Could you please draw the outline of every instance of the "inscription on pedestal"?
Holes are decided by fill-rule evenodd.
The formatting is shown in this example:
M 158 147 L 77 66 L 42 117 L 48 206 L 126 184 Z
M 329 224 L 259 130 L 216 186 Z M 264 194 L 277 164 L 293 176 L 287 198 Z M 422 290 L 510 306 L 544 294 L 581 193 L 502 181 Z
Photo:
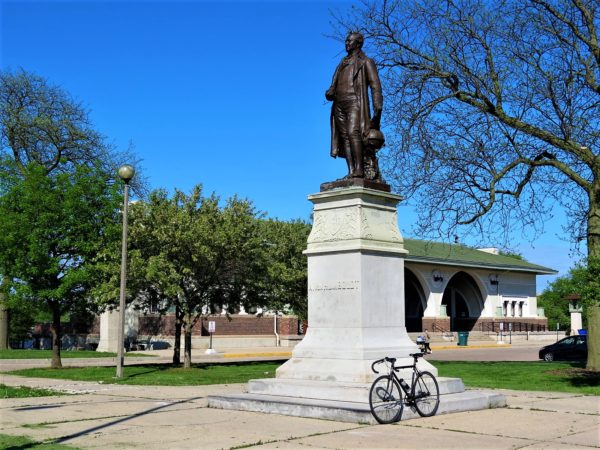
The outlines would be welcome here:
M 322 283 L 315 283 L 308 286 L 308 291 L 311 292 L 334 291 L 342 291 L 355 290 L 359 289 L 360 285 L 360 280 L 350 280 L 348 281 L 334 281 Z

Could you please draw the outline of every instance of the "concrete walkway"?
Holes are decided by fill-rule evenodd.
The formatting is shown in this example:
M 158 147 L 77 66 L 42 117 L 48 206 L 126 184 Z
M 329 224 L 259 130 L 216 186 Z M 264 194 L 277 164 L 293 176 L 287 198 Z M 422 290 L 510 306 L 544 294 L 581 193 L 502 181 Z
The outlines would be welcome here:
M 295 449 L 405 448 L 424 449 L 573 449 L 600 448 L 600 397 L 558 393 L 501 391 L 508 399 L 508 408 L 459 413 L 405 421 L 392 425 L 360 425 L 313 419 L 207 408 L 207 395 L 244 392 L 245 384 L 186 387 L 162 387 L 109 385 L 87 382 L 25 378 L 0 373 L 0 383 L 58 389 L 79 394 L 67 396 L 0 400 L 0 433 L 28 436 L 35 440 L 53 440 L 80 448 L 117 449 L 143 448 L 148 449 L 221 449 L 245 447 Z

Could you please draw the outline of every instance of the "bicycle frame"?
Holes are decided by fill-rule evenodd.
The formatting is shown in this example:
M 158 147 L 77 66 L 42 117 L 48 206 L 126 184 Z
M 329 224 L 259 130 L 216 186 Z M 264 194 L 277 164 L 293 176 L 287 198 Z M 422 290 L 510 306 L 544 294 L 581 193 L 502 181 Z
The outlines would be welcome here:
M 418 358 L 423 357 L 423 353 L 410 354 L 414 360 L 413 365 L 395 366 L 396 359 L 387 357 L 377 361 L 372 364 L 372 371 L 377 374 L 380 373 L 373 367 L 377 364 L 384 362 L 390 362 L 391 364 L 390 374 L 401 387 L 405 393 L 407 401 L 412 401 L 414 397 L 415 380 L 421 373 L 417 366 Z M 402 369 L 412 369 L 411 384 L 407 386 L 404 378 L 400 378 L 396 373 Z

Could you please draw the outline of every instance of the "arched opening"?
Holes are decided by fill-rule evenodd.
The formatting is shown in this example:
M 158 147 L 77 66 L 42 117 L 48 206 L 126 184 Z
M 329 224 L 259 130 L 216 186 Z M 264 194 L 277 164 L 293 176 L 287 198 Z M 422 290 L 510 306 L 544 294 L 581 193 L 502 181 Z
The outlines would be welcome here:
M 446 307 L 446 311 L 450 319 L 450 327 L 452 331 L 467 331 L 472 330 L 483 309 L 483 299 L 480 291 L 474 279 L 468 274 L 464 272 L 459 272 L 452 277 L 444 291 L 442 301 L 442 305 Z
M 414 273 L 407 269 L 405 269 L 405 324 L 408 332 L 418 332 L 422 331 L 422 319 L 426 303 L 426 298 L 420 282 Z

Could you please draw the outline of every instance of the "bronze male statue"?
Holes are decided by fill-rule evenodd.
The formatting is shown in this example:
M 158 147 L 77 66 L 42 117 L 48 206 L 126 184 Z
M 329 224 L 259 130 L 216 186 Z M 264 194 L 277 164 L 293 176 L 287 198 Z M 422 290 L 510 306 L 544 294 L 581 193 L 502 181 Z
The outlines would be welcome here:
M 379 130 L 383 103 L 382 91 L 377 69 L 373 60 L 367 57 L 362 50 L 364 38 L 360 33 L 351 32 L 346 36 L 345 47 L 348 55 L 342 59 L 334 74 L 331 87 L 325 93 L 326 99 L 333 102 L 331 114 L 331 156 L 345 158 L 348 166 L 348 174 L 346 178 L 362 178 L 370 180 L 381 181 L 377 160 L 375 153 L 383 144 L 383 136 Z M 373 106 L 373 115 L 371 119 L 368 89 L 370 88 Z

